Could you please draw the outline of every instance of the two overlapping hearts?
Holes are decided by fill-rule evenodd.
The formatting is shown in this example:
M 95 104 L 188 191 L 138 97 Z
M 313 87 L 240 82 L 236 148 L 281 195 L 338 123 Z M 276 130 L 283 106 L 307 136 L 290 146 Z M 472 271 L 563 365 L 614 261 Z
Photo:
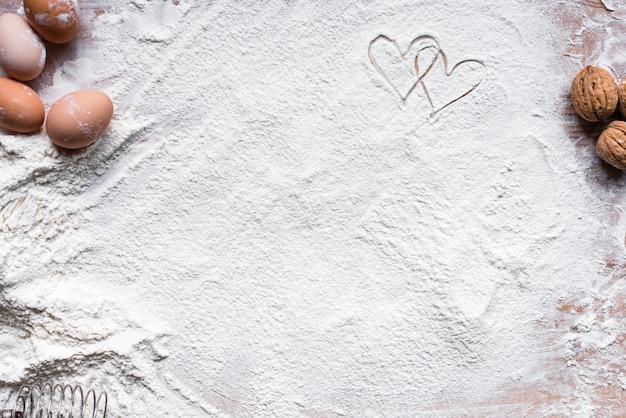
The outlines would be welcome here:
M 482 61 L 471 59 L 467 59 L 460 61 L 450 68 L 447 59 L 436 38 L 429 35 L 422 35 L 412 40 L 404 51 L 396 41 L 384 35 L 379 35 L 370 42 L 368 53 L 371 64 L 396 93 L 404 104 L 415 90 L 420 89 L 423 93 L 430 108 L 432 117 L 473 92 L 484 79 L 486 67 Z

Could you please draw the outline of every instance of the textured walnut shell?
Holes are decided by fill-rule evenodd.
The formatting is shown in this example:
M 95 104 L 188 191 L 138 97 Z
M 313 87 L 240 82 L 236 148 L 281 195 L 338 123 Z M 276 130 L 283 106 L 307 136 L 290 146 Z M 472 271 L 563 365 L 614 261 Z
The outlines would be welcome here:
M 623 117 L 626 117 L 626 79 L 622 79 L 617 85 L 618 99 L 618 110 Z
M 600 136 L 596 144 L 596 149 L 599 156 L 607 163 L 621 170 L 626 170 L 626 122 L 620 121 L 615 121 L 610 123 Z
M 572 83 L 571 94 L 574 108 L 577 114 L 582 118 L 588 121 L 595 122 L 608 118 L 615 112 L 618 102 L 618 96 L 616 83 L 609 72 L 599 67 L 589 66 L 581 70 L 576 76 Z

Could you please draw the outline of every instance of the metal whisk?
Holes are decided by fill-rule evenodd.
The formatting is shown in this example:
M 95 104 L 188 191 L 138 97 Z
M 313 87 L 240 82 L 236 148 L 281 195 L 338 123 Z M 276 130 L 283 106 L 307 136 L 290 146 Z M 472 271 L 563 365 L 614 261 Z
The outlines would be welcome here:
M 0 411 L 0 418 L 106 418 L 108 398 L 106 392 L 97 395 L 95 391 L 91 389 L 85 393 L 80 386 L 73 387 L 68 385 L 64 386 L 47 383 L 43 385 L 38 384 L 22 386 L 15 396 L 9 401 L 8 409 Z

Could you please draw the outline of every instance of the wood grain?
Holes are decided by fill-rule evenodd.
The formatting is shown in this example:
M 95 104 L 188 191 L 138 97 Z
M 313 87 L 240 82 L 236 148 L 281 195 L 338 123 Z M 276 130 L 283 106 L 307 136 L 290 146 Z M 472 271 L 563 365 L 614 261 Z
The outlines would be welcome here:
M 625 278 L 626 264 L 622 247 L 616 244 L 612 234 L 600 231 L 597 237 L 588 237 L 606 255 L 596 278 L 590 281 L 588 291 L 570 295 L 555 306 L 546 308 L 546 320 L 537 326 L 537 332 L 542 339 L 541 344 L 545 347 L 543 365 L 544 377 L 540 383 L 526 384 L 512 383 L 492 396 L 476 410 L 478 416 L 570 416 L 583 411 L 581 416 L 626 417 L 626 385 L 624 385 L 626 349 L 626 293 Z M 567 80 L 571 80 L 584 65 L 606 65 L 607 56 L 616 80 L 626 76 L 626 62 L 606 47 L 623 51 L 626 46 L 626 22 L 614 12 L 607 9 L 601 1 L 582 0 L 575 2 L 538 2 L 560 27 L 555 28 L 555 33 L 562 32 L 563 36 L 554 47 L 559 54 L 555 63 L 555 71 L 562 71 Z M 577 158 L 584 169 L 585 183 L 599 196 L 596 216 L 604 222 L 608 231 L 617 230 L 622 216 L 620 204 L 624 200 L 626 189 L 626 177 L 624 173 L 601 161 L 595 151 L 596 140 L 606 125 L 620 116 L 616 114 L 604 123 L 585 122 L 574 113 L 568 89 L 556 104 L 561 108 L 567 134 L 564 140 L 572 141 L 576 145 Z M 608 321 L 615 321 L 619 330 L 614 342 L 603 348 L 584 346 L 577 337 L 589 332 L 579 326 L 582 317 L 593 318 L 593 327 L 598 329 Z M 612 45 L 608 41 L 607 36 L 611 36 Z

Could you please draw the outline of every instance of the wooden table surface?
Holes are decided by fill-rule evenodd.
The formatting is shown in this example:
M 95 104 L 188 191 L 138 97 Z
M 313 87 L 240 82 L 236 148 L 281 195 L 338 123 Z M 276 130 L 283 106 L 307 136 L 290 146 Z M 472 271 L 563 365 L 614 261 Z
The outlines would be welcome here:
M 467 410 L 468 416 L 538 416 L 533 411 L 545 410 L 565 404 L 574 404 L 577 396 L 589 396 L 597 408 L 594 416 L 626 416 L 626 390 L 622 388 L 626 382 L 619 380 L 626 376 L 626 361 L 614 361 L 626 358 L 626 333 L 622 333 L 606 351 L 573 347 L 575 354 L 565 357 L 553 348 L 562 343 L 564 332 L 573 332 L 578 316 L 591 313 L 600 321 L 612 318 L 620 324 L 626 325 L 626 290 L 623 284 L 626 261 L 623 253 L 615 245 L 612 237 L 592 237 L 601 248 L 606 248 L 604 264 L 609 280 L 589 285 L 610 296 L 610 300 L 595 300 L 587 305 L 580 301 L 590 294 L 573 295 L 556 306 L 548 307 L 545 313 L 546 321 L 537 324 L 538 334 L 543 338 L 545 378 L 539 383 L 528 384 L 512 382 L 489 396 L 487 401 L 477 401 L 468 405 L 465 400 L 441 400 L 441 411 L 449 410 L 453 406 Z M 581 66 L 595 63 L 609 29 L 616 39 L 626 39 L 626 20 L 621 20 L 621 15 L 607 9 L 600 0 L 583 0 L 567 2 L 552 2 L 528 0 L 555 17 L 555 25 L 564 25 L 554 30 L 563 32 L 570 37 L 563 40 L 560 53 L 561 59 L 553 64 L 555 71 L 561 71 L 567 79 L 572 79 Z M 573 113 L 568 91 L 563 91 L 561 101 L 554 104 L 562 109 L 569 137 L 563 139 L 575 142 L 579 159 L 585 167 L 586 181 L 608 201 L 598 207 L 598 216 L 605 217 L 608 223 L 616 227 L 621 217 L 616 204 L 623 200 L 626 189 L 626 181 L 622 172 L 599 161 L 595 155 L 595 142 L 602 129 L 602 125 L 584 122 Z M 90 42 L 89 25 L 84 25 L 76 40 L 65 46 L 49 45 L 47 67 L 41 77 L 29 84 L 35 88 L 48 85 L 55 70 L 66 60 L 75 56 L 74 42 Z M 104 13 L 110 12 L 115 5 L 111 0 L 97 1 L 81 1 L 81 13 L 83 21 L 89 21 Z M 17 0 L 5 0 L 0 5 L 0 12 L 14 12 L 21 2 Z M 626 74 L 626 61 L 615 61 L 612 66 L 617 76 Z M 588 20 L 599 22 L 592 30 L 580 31 Z M 587 379 L 578 378 L 583 373 L 589 374 Z M 581 42 L 567 42 L 577 38 Z

